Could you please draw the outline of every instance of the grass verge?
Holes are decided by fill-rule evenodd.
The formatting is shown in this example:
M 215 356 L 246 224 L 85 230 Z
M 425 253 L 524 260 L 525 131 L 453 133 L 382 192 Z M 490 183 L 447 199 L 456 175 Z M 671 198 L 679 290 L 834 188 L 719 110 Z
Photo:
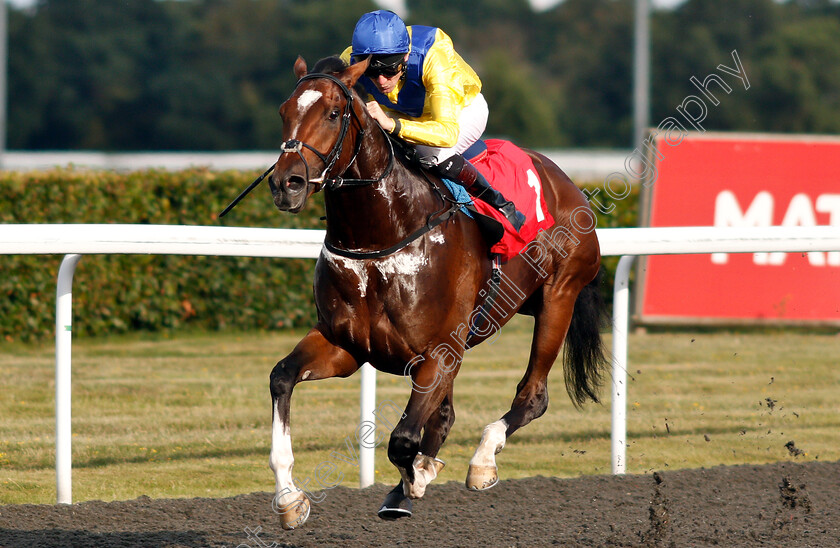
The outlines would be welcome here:
M 142 495 L 153 497 L 217 497 L 273 489 L 273 475 L 267 467 L 271 419 L 267 377 L 274 364 L 296 344 L 303 332 L 198 334 L 164 337 L 134 336 L 74 341 L 73 353 L 73 501 L 130 499 Z M 840 459 L 836 436 L 840 421 L 840 373 L 835 358 L 840 352 L 840 336 L 775 331 L 756 333 L 683 331 L 631 336 L 628 408 L 628 472 L 748 463 Z M 0 504 L 55 502 L 54 440 L 54 346 L 4 343 L 0 363 L 4 387 L 0 395 Z M 549 378 L 550 407 L 545 415 L 514 435 L 498 458 L 502 479 L 539 475 L 566 477 L 610 472 L 610 406 L 608 385 L 603 391 L 603 404 L 590 404 L 576 411 L 566 396 L 559 370 Z M 498 419 L 508 408 L 529 354 L 531 319 L 519 317 L 504 329 L 499 339 L 468 352 L 455 386 L 456 424 L 439 456 L 448 463 L 438 481 L 463 481 L 467 465 L 485 425 Z M 300 384 L 293 399 L 292 432 L 296 460 L 295 477 L 317 491 L 316 470 L 323 461 L 337 463 L 342 485 L 357 486 L 358 470 L 340 456 L 352 458 L 359 415 L 359 378 L 355 377 Z M 401 410 L 410 391 L 406 379 L 378 374 L 377 402 L 391 402 Z M 395 485 L 399 476 L 385 455 L 387 412 L 377 431 L 384 443 L 376 452 L 376 481 Z

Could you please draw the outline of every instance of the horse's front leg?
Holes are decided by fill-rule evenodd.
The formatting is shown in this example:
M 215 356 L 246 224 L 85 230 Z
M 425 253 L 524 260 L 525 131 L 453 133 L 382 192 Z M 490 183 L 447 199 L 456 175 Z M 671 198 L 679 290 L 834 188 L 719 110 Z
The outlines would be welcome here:
M 336 377 L 347 377 L 359 368 L 358 362 L 347 352 L 341 348 L 330 343 L 316 327 L 311 330 L 298 344 L 292 352 L 275 366 L 270 375 L 270 389 L 272 400 L 272 442 L 269 463 L 275 475 L 276 487 L 272 507 L 281 517 L 281 524 L 284 529 L 293 529 L 303 524 L 309 516 L 310 502 L 304 493 L 294 483 L 292 472 L 294 461 L 291 444 L 290 427 L 290 402 L 293 389 L 298 382 Z

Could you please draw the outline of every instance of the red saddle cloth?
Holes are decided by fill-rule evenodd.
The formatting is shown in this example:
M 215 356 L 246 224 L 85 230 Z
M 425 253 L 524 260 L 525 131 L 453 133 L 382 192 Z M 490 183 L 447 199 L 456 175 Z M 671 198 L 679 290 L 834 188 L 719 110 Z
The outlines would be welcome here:
M 541 182 L 531 159 L 524 151 L 509 141 L 494 139 L 485 140 L 488 149 L 469 161 L 486 177 L 492 187 L 499 191 L 509 200 L 513 201 L 517 209 L 525 215 L 526 220 L 519 232 L 515 231 L 509 221 L 497 210 L 479 199 L 474 199 L 474 205 L 479 212 L 496 220 L 503 225 L 505 232 L 501 240 L 491 247 L 490 251 L 501 256 L 502 261 L 506 261 L 517 255 L 524 247 L 536 237 L 540 230 L 547 229 L 554 225 L 554 220 L 549 212 L 543 195 Z

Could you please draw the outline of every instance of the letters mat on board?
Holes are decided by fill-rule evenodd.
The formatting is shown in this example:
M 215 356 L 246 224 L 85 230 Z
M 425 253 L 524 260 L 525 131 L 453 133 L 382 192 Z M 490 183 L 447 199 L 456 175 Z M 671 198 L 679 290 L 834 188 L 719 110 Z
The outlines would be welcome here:
M 651 138 L 645 185 L 646 226 L 716 226 L 720 227 L 840 225 L 840 138 L 823 136 L 703 133 L 689 132 L 680 142 L 668 141 L 663 134 Z M 698 321 L 729 322 L 840 323 L 840 252 L 814 252 L 810 253 L 776 253 L 651 256 L 640 263 L 642 297 L 635 305 L 641 323 L 679 323 Z

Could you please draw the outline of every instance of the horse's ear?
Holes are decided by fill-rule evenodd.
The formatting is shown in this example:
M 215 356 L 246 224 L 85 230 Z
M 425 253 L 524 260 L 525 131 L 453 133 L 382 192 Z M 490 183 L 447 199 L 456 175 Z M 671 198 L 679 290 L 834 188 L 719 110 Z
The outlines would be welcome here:
M 350 66 L 340 75 L 340 79 L 350 88 L 352 88 L 368 67 L 370 58 L 369 57 L 364 60 Z
M 303 76 L 307 74 L 307 65 L 305 61 L 302 56 L 298 56 L 296 61 L 294 65 L 294 73 L 298 79 L 302 78 Z

